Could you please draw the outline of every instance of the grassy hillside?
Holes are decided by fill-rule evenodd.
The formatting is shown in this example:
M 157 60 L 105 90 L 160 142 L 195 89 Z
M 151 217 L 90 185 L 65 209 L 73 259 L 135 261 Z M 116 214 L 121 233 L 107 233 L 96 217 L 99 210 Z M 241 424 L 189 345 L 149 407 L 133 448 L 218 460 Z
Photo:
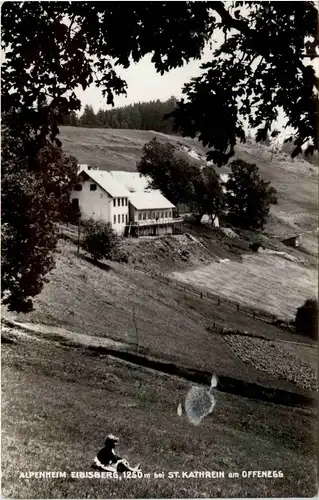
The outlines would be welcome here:
M 184 282 L 198 285 L 220 295 L 234 300 L 244 305 L 261 309 L 278 316 L 293 319 L 298 308 L 306 299 L 317 296 L 317 281 L 318 273 L 316 267 L 307 267 L 302 264 L 302 260 L 295 262 L 290 261 L 285 257 L 290 257 L 289 253 L 281 255 L 264 252 L 244 254 L 241 261 L 235 260 L 226 260 L 196 267 L 192 269 L 174 272 L 174 276 Z
M 316 349 L 303 343 L 303 339 L 272 325 L 250 318 L 226 304 L 213 307 L 210 301 L 161 283 L 149 274 L 122 264 L 105 262 L 97 266 L 87 260 L 84 255 L 76 256 L 76 248 L 72 243 L 61 241 L 57 264 L 50 281 L 36 300 L 35 312 L 17 318 L 32 323 L 28 332 L 7 326 L 3 328 L 2 365 L 3 397 L 2 428 L 3 492 L 7 498 L 132 498 L 153 497 L 310 496 L 315 494 L 315 413 L 311 408 L 289 407 L 251 397 L 249 387 L 254 383 L 266 390 L 300 395 L 313 394 L 302 384 L 306 377 L 316 378 Z M 120 451 L 135 464 L 140 461 L 144 472 L 166 472 L 163 480 L 148 479 L 107 483 L 98 479 L 25 480 L 17 477 L 18 471 L 39 470 L 90 471 L 91 461 L 109 431 L 121 436 Z M 160 369 L 162 363 L 190 370 L 217 373 L 221 384 L 215 392 L 216 410 L 197 427 L 191 426 L 184 415 L 177 417 L 177 405 L 183 402 L 191 383 L 177 370 L 169 375 Z M 226 473 L 252 469 L 261 470 L 283 470 L 283 479 L 235 479 L 211 480 L 179 478 L 173 481 L 167 478 L 167 471 L 222 470 Z M 213 328 L 213 320 L 222 322 L 229 328 L 248 330 L 276 340 L 271 341 L 249 338 L 249 360 L 243 354 L 243 341 L 236 334 L 231 343 Z M 131 356 L 130 363 L 116 353 L 117 349 L 158 361 L 151 369 Z M 239 394 L 236 388 L 240 381 L 244 390 Z M 111 352 L 101 348 L 108 345 L 112 347 Z
M 316 171 L 309 164 L 279 156 L 270 164 L 270 151 L 248 144 L 236 153 L 258 163 L 264 176 L 271 179 L 279 193 L 279 205 L 274 208 L 264 240 L 265 251 L 254 255 L 247 247 L 251 234 L 241 232 L 238 239 L 226 237 L 222 231 L 206 226 L 198 228 L 185 223 L 183 235 L 163 238 L 125 239 L 124 246 L 129 256 L 127 264 L 105 261 L 95 264 L 69 240 L 60 240 L 55 268 L 42 292 L 35 300 L 35 310 L 27 315 L 15 315 L 3 309 L 2 348 L 2 487 L 4 498 L 113 498 L 310 497 L 316 494 L 316 430 L 317 412 L 311 405 L 317 397 L 317 349 L 312 341 L 253 316 L 253 307 L 292 317 L 294 308 L 315 290 L 316 268 Z M 65 150 L 75 155 L 81 163 L 90 163 L 106 169 L 134 170 L 144 144 L 155 135 L 203 155 L 205 151 L 195 141 L 148 132 L 62 127 L 61 134 Z M 143 472 L 150 473 L 150 478 L 129 480 L 71 479 L 70 471 L 91 471 L 92 460 L 109 432 L 120 436 L 120 452 L 134 464 L 140 462 Z M 184 415 L 178 417 L 177 408 L 193 384 L 208 384 L 212 373 L 218 374 L 219 383 L 215 391 L 216 409 L 195 428 Z M 225 479 L 167 479 L 168 471 L 213 471 L 225 471 Z M 270 236 L 298 231 L 304 232 L 301 249 L 289 249 Z M 29 471 L 67 471 L 67 479 L 22 479 L 18 473 Z M 283 471 L 283 477 L 276 479 L 243 479 L 240 472 L 248 470 Z M 186 281 L 217 293 L 222 299 L 220 304 L 179 284 Z M 175 285 L 161 280 L 164 273 L 179 279 Z M 228 472 L 239 472 L 239 478 L 228 479 Z M 154 479 L 154 473 L 164 472 L 164 479 Z M 237 309 L 237 304 L 245 304 L 247 310 Z M 70 238 L 75 228 L 68 227 Z
M 216 392 L 216 409 L 197 427 L 191 426 L 184 415 L 177 417 L 177 404 L 183 401 L 190 386 L 188 382 L 118 361 L 110 356 L 105 356 L 52 342 L 36 340 L 30 336 L 23 338 L 13 331 L 11 336 L 12 342 L 2 345 L 2 493 L 5 498 L 137 498 L 288 497 L 312 497 L 316 494 L 315 417 L 310 410 L 292 408 Z M 120 436 L 119 451 L 135 465 L 140 461 L 143 472 L 152 474 L 150 478 L 117 481 L 102 479 L 71 479 L 71 471 L 90 471 L 93 458 L 102 445 L 106 434 L 111 432 Z M 278 479 L 228 479 L 226 474 L 244 470 L 282 471 L 285 477 Z M 180 477 L 173 480 L 166 477 L 169 471 L 187 472 L 198 471 L 225 471 L 225 479 L 188 479 Z M 45 470 L 67 472 L 67 479 L 19 479 L 20 472 Z M 163 479 L 154 479 L 154 472 L 166 474 Z
M 318 251 L 318 169 L 303 159 L 292 159 L 285 153 L 272 154 L 271 147 L 248 143 L 237 147 L 236 157 L 258 165 L 262 176 L 276 188 L 278 196 L 278 204 L 272 207 L 265 234 L 271 237 L 283 238 L 297 234 L 301 234 L 301 249 L 305 254 L 296 254 L 282 246 L 279 251 L 288 253 L 288 260 L 285 256 L 267 254 L 243 257 L 243 259 L 206 266 L 205 258 L 196 267 L 185 272 L 178 272 L 175 276 L 183 281 L 203 285 L 222 295 L 235 299 L 240 289 L 239 302 L 264 308 L 279 315 L 292 317 L 302 301 L 317 294 L 317 262 L 308 255 L 316 256 Z M 61 127 L 61 135 L 65 150 L 76 155 L 81 162 L 90 163 L 109 170 L 113 169 L 134 170 L 136 163 L 141 155 L 143 145 L 155 136 L 161 140 L 171 142 L 190 154 L 190 158 L 197 157 L 205 161 L 205 150 L 198 141 L 160 134 L 150 131 L 99 129 L 85 129 L 73 127 Z M 154 266 L 158 265 L 150 255 L 158 253 L 155 243 L 147 250 L 147 244 L 143 243 L 144 249 Z M 230 169 L 226 166 L 221 169 L 221 173 L 227 173 Z M 290 253 L 296 256 L 295 262 L 289 260 Z M 132 244 L 131 252 L 136 252 L 136 243 Z M 310 267 L 303 262 L 311 260 Z M 171 254 L 168 250 L 168 259 Z M 230 257 L 224 254 L 223 258 Z M 201 243 L 206 243 L 200 238 Z
M 270 147 L 248 143 L 236 147 L 236 156 L 248 162 L 257 164 L 263 177 L 271 182 L 278 192 L 278 205 L 271 209 L 272 216 L 266 229 L 271 233 L 280 236 L 287 236 L 297 233 L 304 233 L 304 242 L 306 246 L 314 246 L 313 232 L 318 226 L 318 168 L 302 159 L 292 159 L 285 153 L 272 154 Z M 79 162 L 93 165 L 106 170 L 119 170 L 136 171 L 136 163 L 141 157 L 143 145 L 155 137 L 162 141 L 166 141 L 185 149 L 191 154 L 190 159 L 199 158 L 205 160 L 206 149 L 196 140 L 174 136 L 170 136 L 152 131 L 147 131 L 112 129 L 96 129 L 76 127 L 61 127 L 61 138 L 64 150 L 68 153 L 76 156 Z M 228 166 L 222 168 L 220 172 L 228 173 Z
M 154 131 L 145 131 L 121 129 L 101 129 L 74 127 L 60 127 L 60 136 L 66 153 L 74 155 L 79 161 L 79 163 L 90 164 L 106 170 L 117 170 L 136 171 L 136 163 L 141 157 L 143 146 L 154 137 L 163 142 L 169 142 L 175 145 L 179 144 L 189 148 L 196 148 L 201 155 L 205 154 L 205 149 L 200 144 L 193 140 L 176 136 L 170 136 Z

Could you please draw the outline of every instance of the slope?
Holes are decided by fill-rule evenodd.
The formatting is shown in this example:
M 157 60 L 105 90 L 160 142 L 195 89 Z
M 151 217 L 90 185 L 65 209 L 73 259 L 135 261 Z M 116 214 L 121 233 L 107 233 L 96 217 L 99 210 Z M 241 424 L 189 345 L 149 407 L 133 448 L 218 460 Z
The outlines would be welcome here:
M 278 194 L 278 205 L 272 207 L 270 220 L 267 229 L 271 234 L 284 237 L 296 233 L 304 233 L 304 244 L 314 249 L 316 244 L 314 233 L 318 226 L 318 169 L 313 165 L 302 159 L 297 158 L 293 160 L 286 154 L 280 152 L 272 153 L 272 148 L 259 144 L 255 144 L 250 141 L 243 145 L 238 145 L 236 149 L 236 156 L 248 162 L 257 164 L 263 177 L 272 183 Z M 140 159 L 143 146 L 154 137 L 163 142 L 169 142 L 189 154 L 189 158 L 195 161 L 205 162 L 206 150 L 198 140 L 148 131 L 112 129 L 99 129 L 75 127 L 61 127 L 61 138 L 65 152 L 74 155 L 80 163 L 91 164 L 105 170 L 119 170 L 136 171 L 136 162 Z M 222 174 L 230 171 L 227 166 L 219 170 Z
M 259 395 L 251 396 L 248 389 L 254 383 L 268 391 L 281 391 L 301 396 L 311 393 L 300 384 L 302 371 L 308 364 L 307 357 L 315 358 L 316 350 L 296 336 L 297 345 L 288 341 L 287 332 L 247 316 L 224 303 L 215 308 L 206 298 L 197 299 L 186 292 L 161 283 L 153 276 L 119 263 L 104 262 L 96 266 L 81 253 L 78 258 L 73 243 L 61 241 L 56 267 L 36 303 L 35 311 L 17 319 L 33 322 L 29 332 L 5 326 L 2 339 L 2 432 L 2 488 L 7 498 L 105 498 L 106 489 L 108 498 L 177 497 L 266 497 L 314 496 L 315 492 L 315 413 L 313 409 L 260 400 Z M 222 382 L 228 378 L 229 391 L 216 387 L 216 410 L 197 427 L 177 415 L 177 405 L 183 402 L 191 383 L 178 370 L 174 373 L 140 365 L 131 355 L 131 362 L 115 354 L 116 343 L 111 344 L 114 352 L 89 347 L 89 343 L 105 345 L 110 339 L 127 345 L 131 352 L 160 362 L 157 366 L 177 366 L 217 374 Z M 151 475 L 140 480 L 122 481 L 70 478 L 71 471 L 91 471 L 91 461 L 109 431 L 120 436 L 120 451 L 134 464 L 141 462 L 143 472 Z M 250 338 L 250 354 L 256 357 L 247 359 L 213 328 L 213 319 L 225 322 L 227 328 L 248 329 L 278 340 L 269 341 Z M 20 478 L 19 473 L 30 471 L 66 471 L 67 478 L 42 480 Z M 283 471 L 283 478 L 243 479 L 240 472 L 253 469 Z M 225 477 L 217 480 L 183 477 L 183 472 L 198 471 L 224 471 Z M 74 341 L 65 342 L 56 327 L 70 329 Z M 238 379 L 247 387 L 239 395 L 235 389 Z M 174 470 L 181 474 L 174 480 L 168 478 L 168 472 Z M 226 475 L 238 471 L 239 477 L 230 480 Z M 285 344 L 293 351 L 292 358 L 285 353 Z M 287 375 L 295 371 L 299 378 L 293 381 Z M 267 367 L 258 364 L 257 353 L 261 360 L 266 360 Z M 279 371 L 290 359 L 286 374 Z M 154 472 L 165 476 L 156 479 Z M 5 312 L 6 319 L 14 316 Z

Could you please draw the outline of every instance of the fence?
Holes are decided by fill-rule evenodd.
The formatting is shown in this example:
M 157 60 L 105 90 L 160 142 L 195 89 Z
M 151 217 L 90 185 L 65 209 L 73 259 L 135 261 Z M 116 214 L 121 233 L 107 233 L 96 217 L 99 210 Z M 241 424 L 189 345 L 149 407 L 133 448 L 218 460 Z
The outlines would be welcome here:
M 234 310 L 250 317 L 268 324 L 272 324 L 281 328 L 294 332 L 294 329 L 291 324 L 287 319 L 280 318 L 275 315 L 259 309 L 253 309 L 238 303 L 234 303 L 234 301 L 200 288 L 187 284 L 187 285 L 178 280 L 163 274 L 154 271 L 149 273 L 154 279 L 185 292 L 210 300 L 219 306 L 222 304 L 226 304 L 227 306 L 234 307 Z M 61 233 L 65 238 L 77 243 L 78 237 L 78 231 L 76 227 L 63 226 Z M 219 329 L 219 333 L 224 333 L 230 330 L 223 324 L 199 314 L 197 315 L 206 320 L 211 322 L 215 331 Z
M 256 310 L 238 303 L 234 303 L 234 301 L 210 292 L 205 289 L 201 289 L 191 285 L 182 283 L 178 280 L 168 276 L 153 272 L 151 273 L 152 277 L 164 283 L 174 287 L 182 291 L 196 295 L 201 298 L 205 298 L 217 303 L 218 306 L 225 304 L 231 307 L 233 306 L 236 311 L 258 320 L 262 321 L 269 324 L 273 324 L 292 331 L 292 326 L 290 322 L 275 315 L 262 310 Z

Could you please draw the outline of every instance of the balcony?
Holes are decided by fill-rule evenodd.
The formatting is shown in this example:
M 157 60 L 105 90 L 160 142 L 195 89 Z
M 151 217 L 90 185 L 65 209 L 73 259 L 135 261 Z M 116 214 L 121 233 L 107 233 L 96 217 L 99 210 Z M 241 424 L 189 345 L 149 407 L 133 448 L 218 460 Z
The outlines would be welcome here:
M 164 225 L 178 223 L 183 221 L 183 218 L 179 217 L 180 218 L 174 218 L 170 217 L 172 218 L 166 218 L 150 219 L 134 221 L 133 221 L 129 223 L 133 226 L 139 227 L 143 226 Z

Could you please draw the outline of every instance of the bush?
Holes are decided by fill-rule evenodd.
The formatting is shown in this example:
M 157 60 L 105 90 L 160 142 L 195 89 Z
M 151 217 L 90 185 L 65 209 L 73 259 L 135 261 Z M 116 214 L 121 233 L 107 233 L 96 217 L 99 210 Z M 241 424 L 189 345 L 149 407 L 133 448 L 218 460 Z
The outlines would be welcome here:
M 115 259 L 119 251 L 119 243 L 120 241 L 118 235 L 114 232 L 110 223 L 106 223 L 101 220 L 90 219 L 83 223 L 84 229 L 82 248 L 91 255 L 94 260 L 99 260 L 103 258 L 110 259 Z
M 314 299 L 308 299 L 302 306 L 298 308 L 296 313 L 295 324 L 296 332 L 300 334 L 305 335 L 313 339 L 318 340 L 318 301 Z
M 249 245 L 250 249 L 254 252 L 258 252 L 258 251 L 261 246 L 262 248 L 263 242 L 262 238 L 258 237 L 255 237 L 250 241 Z
M 258 251 L 260 247 L 260 243 L 255 241 L 255 242 L 249 244 L 250 249 L 254 252 L 258 252 Z

